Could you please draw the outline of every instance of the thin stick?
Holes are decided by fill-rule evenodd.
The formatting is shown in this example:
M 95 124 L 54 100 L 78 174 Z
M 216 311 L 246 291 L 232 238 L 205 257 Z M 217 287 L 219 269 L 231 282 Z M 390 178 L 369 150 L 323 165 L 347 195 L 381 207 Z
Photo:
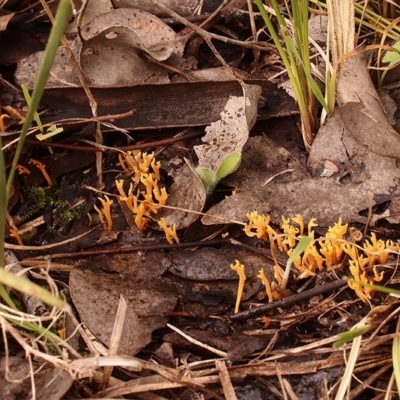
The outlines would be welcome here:
M 168 8 L 163 4 L 156 0 L 149 0 L 154 4 L 171 16 L 184 25 L 189 27 L 206 40 L 205 36 L 209 42 L 212 38 L 223 42 L 251 49 L 261 50 L 262 51 L 273 50 L 275 47 L 267 43 L 263 44 L 257 41 L 251 41 L 245 42 L 238 40 L 233 39 L 223 36 L 208 32 L 199 27 Z
M 274 310 L 278 308 L 286 308 L 300 302 L 308 299 L 316 295 L 332 291 L 340 288 L 346 285 L 346 281 L 342 279 L 334 281 L 324 285 L 318 286 L 312 289 L 273 302 L 272 303 L 264 304 L 258 307 L 249 309 L 230 316 L 230 320 L 241 320 L 246 319 L 267 313 L 269 311 Z

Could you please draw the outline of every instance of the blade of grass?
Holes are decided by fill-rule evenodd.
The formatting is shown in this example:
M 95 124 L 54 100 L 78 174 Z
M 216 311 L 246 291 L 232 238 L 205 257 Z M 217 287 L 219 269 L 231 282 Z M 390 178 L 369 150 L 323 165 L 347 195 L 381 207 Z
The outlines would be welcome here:
M 317 91 L 317 86 L 311 74 L 311 65 L 309 57 L 308 18 L 308 0 L 301 0 L 291 3 L 293 12 L 292 25 L 294 33 L 294 38 L 291 37 L 290 29 L 281 12 L 277 0 L 271 0 L 272 9 L 277 21 L 284 45 L 283 45 L 261 0 L 255 0 L 267 28 L 281 57 L 284 64 L 295 94 L 301 116 L 303 140 L 307 150 L 309 150 L 316 132 L 319 124 L 317 120 L 315 98 L 313 91 Z M 326 107 L 326 103 L 322 93 L 319 98 Z
M 392 288 L 382 286 L 368 283 L 359 281 L 354 279 L 349 279 L 358 285 L 368 287 L 380 292 L 392 295 L 396 295 L 396 297 L 400 297 L 400 290 L 399 290 Z
M 14 303 L 10 297 L 5 287 L 1 284 L 0 285 L 0 298 L 3 299 L 10 308 L 17 309 L 16 305 Z M 0 269 L 0 273 L 1 271 L 3 269 Z
M 54 344 L 61 345 L 66 348 L 69 352 L 77 358 L 82 358 L 77 351 L 72 347 L 63 339 L 59 336 L 45 327 L 39 324 L 33 322 L 27 321 L 22 321 L 11 314 L 10 314 L 8 310 L 4 310 L 0 305 L 0 313 L 6 320 L 15 325 L 23 329 L 32 333 L 36 336 L 44 336 L 48 340 L 52 341 Z
M 6 190 L 6 198 L 8 199 L 11 189 L 16 167 L 22 150 L 25 139 L 44 90 L 55 56 L 63 34 L 67 25 L 70 12 L 70 4 L 69 0 L 61 0 L 57 12 L 54 25 L 51 30 L 49 38 L 35 85 L 33 91 L 30 105 L 20 135 L 7 183 Z
M 0 191 L 0 282 L 10 286 L 18 290 L 40 296 L 44 302 L 63 308 L 65 303 L 44 289 L 37 285 L 33 286 L 27 286 L 26 280 L 4 270 L 4 250 L 6 217 L 9 195 L 10 195 L 16 168 L 23 146 L 27 134 L 41 97 L 53 63 L 62 36 L 66 27 L 70 13 L 70 4 L 69 0 L 61 0 L 58 9 L 55 21 L 51 31 L 37 79 L 34 88 L 30 105 L 21 132 L 8 178 L 7 181 L 4 156 L 1 138 L 0 139 L 0 187 L 4 189 Z M 7 303 L 11 301 L 3 285 L 0 291 Z
M 284 289 L 286 288 L 289 277 L 291 266 L 295 259 L 301 255 L 306 249 L 307 247 L 310 243 L 312 239 L 308 236 L 303 236 L 295 248 L 293 252 L 287 262 L 284 274 L 282 281 L 281 288 Z
M 21 85 L 22 90 L 24 95 L 25 100 L 29 108 L 30 106 L 31 108 L 32 100 L 27 87 L 23 85 Z M 42 134 L 44 133 L 43 125 L 42 124 L 39 115 L 35 109 L 33 117 L 34 118 L 39 129 Z
M 300 55 L 296 48 L 295 44 L 292 38 L 288 37 L 287 43 L 289 48 L 292 53 L 296 55 L 296 57 L 303 67 L 304 74 L 306 75 L 307 81 L 313 93 L 324 109 L 329 113 L 329 108 L 327 103 L 320 89 L 311 74 L 311 65 L 306 65 L 303 58 Z
M 363 327 L 355 328 L 348 331 L 342 332 L 338 334 L 339 338 L 333 345 L 334 348 L 338 348 L 347 343 L 354 340 L 357 337 L 362 335 L 367 332 L 370 328 L 369 326 L 365 326 Z
M 0 269 L 0 283 L 27 294 L 35 297 L 47 304 L 59 308 L 65 308 L 66 306 L 65 301 L 55 296 L 40 286 L 32 282 L 27 279 L 23 279 L 11 272 L 7 271 L 3 268 L 4 269 Z

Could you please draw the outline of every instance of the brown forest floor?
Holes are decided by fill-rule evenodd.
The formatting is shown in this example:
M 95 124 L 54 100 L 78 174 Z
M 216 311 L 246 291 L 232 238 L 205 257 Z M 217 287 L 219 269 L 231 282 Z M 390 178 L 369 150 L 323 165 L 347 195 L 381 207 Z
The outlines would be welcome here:
M 373 128 L 354 116 L 362 113 L 354 104 L 340 109 L 318 134 L 312 152 L 304 151 L 296 102 L 283 88 L 283 65 L 264 33 L 254 40 L 246 1 L 233 1 L 221 9 L 219 1 L 205 1 L 201 14 L 192 16 L 184 8 L 178 12 L 214 36 L 215 49 L 228 65 L 222 67 L 204 40 L 173 18 L 120 8 L 123 2 L 100 2 L 93 9 L 88 6 L 81 27 L 84 42 L 80 41 L 72 18 L 66 37 L 78 58 L 97 108 L 97 116 L 66 57 L 59 56 L 40 108 L 42 124 L 55 124 L 64 130 L 48 141 L 38 141 L 33 130 L 26 142 L 9 202 L 7 249 L 22 265 L 34 268 L 30 279 L 42 283 L 38 268 L 48 266 L 50 278 L 73 307 L 73 313 L 58 319 L 53 331 L 65 336 L 76 354 L 36 343 L 25 331 L 20 333 L 33 347 L 28 350 L 10 332 L 0 338 L 0 399 L 119 398 L 156 399 L 334 399 L 344 374 L 352 346 L 357 356 L 347 399 L 380 399 L 397 397 L 392 377 L 392 344 L 396 336 L 397 298 L 356 286 L 351 289 L 345 279 L 350 276 L 395 288 L 398 283 L 397 260 L 399 231 L 397 139 L 385 146 L 361 143 L 356 135 L 349 134 L 357 123 L 361 131 Z M 7 2 L 0 17 L 0 99 L 6 160 L 9 164 L 13 154 L 12 140 L 16 139 L 27 108 L 20 87 L 21 83 L 31 89 L 51 25 L 39 5 L 32 1 Z M 215 167 L 227 154 L 241 153 L 241 165 L 209 194 L 193 170 L 197 165 Z M 291 270 L 288 285 L 283 289 L 276 271 L 285 269 L 289 254 L 303 234 L 312 236 L 315 255 L 306 255 Z M 341 334 L 358 324 L 366 328 L 360 341 L 333 347 Z M 242 299 L 237 303 L 238 275 L 231 267 L 243 264 L 246 277 Z M 397 106 L 396 75 L 391 75 L 392 86 L 382 103 Z M 331 244 L 341 253 L 334 260 L 320 250 Z M 32 312 L 46 317 L 44 306 L 35 302 Z M 259 272 L 263 269 L 272 291 L 267 291 Z M 357 66 L 367 77 L 364 58 Z M 16 228 L 22 242 L 8 234 Z M 260 28 L 263 21 L 255 15 L 255 28 Z M 400 125 L 393 110 L 393 129 Z M 228 41 L 215 40 L 216 34 L 228 37 Z M 258 223 L 249 216 L 257 211 Z M 194 2 L 185 1 L 185 5 L 191 10 Z M 361 268 L 356 275 L 351 265 Z

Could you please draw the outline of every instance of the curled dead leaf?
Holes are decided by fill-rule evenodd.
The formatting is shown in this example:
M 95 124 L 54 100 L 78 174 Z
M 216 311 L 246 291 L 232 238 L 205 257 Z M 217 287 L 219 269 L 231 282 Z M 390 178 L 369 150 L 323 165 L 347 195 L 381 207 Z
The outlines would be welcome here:
M 202 140 L 205 144 L 199 146 L 195 146 L 194 149 L 199 160 L 199 166 L 206 167 L 215 172 L 217 172 L 221 164 L 228 155 L 232 153 L 241 153 L 243 147 L 247 141 L 249 133 L 255 123 L 257 116 L 257 106 L 259 97 L 261 93 L 261 88 L 257 85 L 249 85 L 241 83 L 243 91 L 243 97 L 231 96 L 221 114 L 221 118 L 206 128 L 206 134 Z
M 167 203 L 168 207 L 177 207 L 175 208 L 163 208 L 157 215 L 157 220 L 165 218 L 167 226 L 171 226 L 176 223 L 177 229 L 182 229 L 187 227 L 193 223 L 199 216 L 198 212 L 202 212 L 206 199 L 206 192 L 203 184 L 198 176 L 188 164 L 186 164 L 177 171 L 174 177 L 174 181 L 169 190 L 169 195 Z
M 104 33 L 104 41 L 117 39 L 121 35 L 129 46 L 143 51 L 160 61 L 164 61 L 173 54 L 182 57 L 184 48 L 184 41 L 178 37 L 176 33 L 167 25 L 158 18 L 148 12 L 137 9 L 128 8 L 126 9 L 118 9 L 101 15 L 93 19 L 82 31 L 82 37 L 90 47 L 90 40 Z
M 165 69 L 148 61 L 139 55 L 140 50 L 160 61 L 166 60 L 173 54 L 180 58 L 184 49 L 184 41 L 168 26 L 159 19 L 151 14 L 144 11 L 133 9 L 118 9 L 97 16 L 81 29 L 83 44 L 79 36 L 70 44 L 71 51 L 80 64 L 86 78 L 91 85 L 97 87 L 148 84 L 165 84 L 170 82 L 169 75 Z M 64 50 L 60 48 L 57 53 L 46 88 L 53 88 L 73 86 L 81 86 L 72 65 Z M 23 84 L 32 90 L 43 56 L 43 52 L 37 52 L 22 60 L 18 63 L 15 78 L 18 84 Z

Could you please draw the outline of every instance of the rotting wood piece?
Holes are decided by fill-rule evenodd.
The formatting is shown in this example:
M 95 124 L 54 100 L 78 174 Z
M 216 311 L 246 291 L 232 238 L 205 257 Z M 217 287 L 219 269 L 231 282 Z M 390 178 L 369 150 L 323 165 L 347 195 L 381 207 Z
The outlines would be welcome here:
M 191 82 L 162 85 L 151 85 L 128 87 L 104 88 L 91 88 L 92 93 L 98 104 L 99 116 L 114 115 L 135 109 L 135 115 L 112 121 L 118 127 L 133 130 L 158 129 L 176 127 L 201 126 L 207 125 L 218 120 L 230 96 L 243 96 L 242 88 L 237 81 L 225 81 L 223 82 Z M 46 123 L 71 118 L 91 118 L 92 116 L 88 100 L 82 88 L 46 89 L 41 100 L 55 111 L 42 116 L 42 122 Z M 283 89 L 279 89 L 273 84 L 264 80 L 247 81 L 247 83 L 263 86 L 262 100 L 259 104 L 258 119 L 266 119 L 299 113 L 293 98 L 288 95 Z

